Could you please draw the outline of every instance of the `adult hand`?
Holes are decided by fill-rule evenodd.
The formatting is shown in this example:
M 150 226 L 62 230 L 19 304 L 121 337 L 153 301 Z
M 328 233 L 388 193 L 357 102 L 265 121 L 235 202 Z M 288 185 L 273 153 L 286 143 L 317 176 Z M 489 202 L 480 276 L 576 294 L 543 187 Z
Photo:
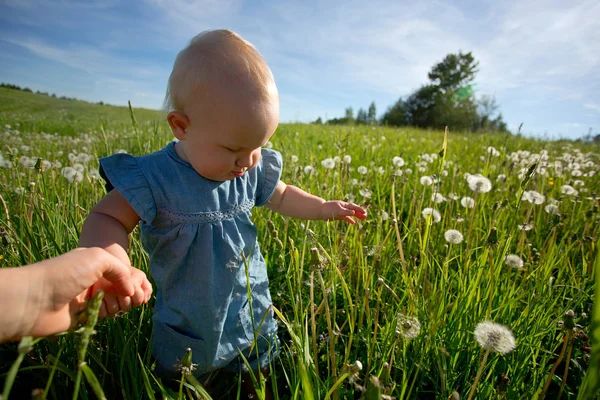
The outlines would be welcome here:
M 43 336 L 53 334 L 67 330 L 77 322 L 77 314 L 82 308 L 91 293 L 89 289 L 101 279 L 105 279 L 111 284 L 107 286 L 108 291 L 123 296 L 134 296 L 136 292 L 136 285 L 132 279 L 131 268 L 106 251 L 99 248 L 75 249 L 61 256 L 24 267 L 0 269 L 0 342 L 11 339 L 17 339 L 22 336 Z M 138 285 L 150 285 L 145 278 Z M 143 299 L 147 301 L 149 295 Z

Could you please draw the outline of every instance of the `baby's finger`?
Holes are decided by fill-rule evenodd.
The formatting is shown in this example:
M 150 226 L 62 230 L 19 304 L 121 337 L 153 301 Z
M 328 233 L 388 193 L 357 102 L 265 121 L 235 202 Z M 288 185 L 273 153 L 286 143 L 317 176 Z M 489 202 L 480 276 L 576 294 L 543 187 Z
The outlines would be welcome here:
M 142 283 L 142 290 L 144 291 L 145 295 L 144 303 L 147 303 L 150 299 L 153 291 L 151 283 L 146 279 L 144 279 L 144 280 Z
M 351 209 L 357 212 L 357 213 L 366 215 L 366 210 L 359 206 L 353 203 L 345 203 L 346 207 Z
M 130 310 L 132 302 L 131 297 L 127 296 L 118 296 L 117 299 L 119 306 L 119 311 L 126 312 Z
M 105 301 L 103 301 L 99 310 L 99 314 L 98 314 L 100 318 L 107 318 L 108 314 L 106 306 L 104 302 Z
M 146 295 L 141 287 L 141 286 L 136 285 L 134 295 L 131 297 L 132 307 L 136 307 L 142 304 L 144 304 L 146 296 Z
M 341 219 L 346 221 L 350 223 L 351 224 L 355 224 L 355 221 L 353 219 L 348 216 L 345 216 L 341 218 Z
M 119 311 L 119 304 L 117 299 L 114 295 L 106 294 L 106 292 L 103 301 L 106 307 L 106 310 L 109 316 L 115 316 Z

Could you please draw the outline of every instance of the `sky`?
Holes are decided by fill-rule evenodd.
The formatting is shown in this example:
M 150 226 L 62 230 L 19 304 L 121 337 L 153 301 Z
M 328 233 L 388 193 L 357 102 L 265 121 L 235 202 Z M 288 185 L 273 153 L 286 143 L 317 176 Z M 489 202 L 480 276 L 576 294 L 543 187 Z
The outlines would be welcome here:
M 0 81 L 89 101 L 125 105 L 129 99 L 134 107 L 161 108 L 168 78 L 176 55 L 196 34 L 209 29 L 226 28 L 237 32 L 256 46 L 272 69 L 280 94 L 282 122 L 306 122 L 343 116 L 345 107 L 366 108 L 375 101 L 379 118 L 388 107 L 428 82 L 427 73 L 449 53 L 471 52 L 480 65 L 475 81 L 476 94 L 494 96 L 509 127 L 514 133 L 523 122 L 522 132 L 527 135 L 551 139 L 580 137 L 589 133 L 600 134 L 600 1 L 510 0 L 501 1 L 479 0 L 451 1 L 277 0 L 103 0 L 0 0 Z

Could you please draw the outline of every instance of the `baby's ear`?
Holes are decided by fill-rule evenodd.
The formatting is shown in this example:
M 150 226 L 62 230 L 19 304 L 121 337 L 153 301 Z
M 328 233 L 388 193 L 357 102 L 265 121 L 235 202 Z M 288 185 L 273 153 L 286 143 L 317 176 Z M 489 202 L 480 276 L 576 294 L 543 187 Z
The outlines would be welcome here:
M 185 114 L 178 112 L 174 111 L 169 113 L 167 117 L 167 120 L 170 126 L 175 137 L 180 140 L 184 140 L 185 138 L 187 129 L 190 124 L 189 118 Z

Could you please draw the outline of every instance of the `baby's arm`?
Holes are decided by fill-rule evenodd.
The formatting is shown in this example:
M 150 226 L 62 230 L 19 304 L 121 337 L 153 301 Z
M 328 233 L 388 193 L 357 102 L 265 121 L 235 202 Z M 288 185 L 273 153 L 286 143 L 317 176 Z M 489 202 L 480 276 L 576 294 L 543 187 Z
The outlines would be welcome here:
M 340 201 L 327 201 L 321 198 L 308 193 L 297 187 L 291 185 L 287 185 L 280 180 L 273 194 L 266 207 L 283 215 L 290 216 L 296 218 L 310 220 L 344 220 L 353 224 L 356 222 L 350 217 L 353 217 L 361 220 L 366 218 L 366 211 L 361 207 L 352 203 Z
M 129 266 L 135 288 L 135 294 L 130 297 L 117 296 L 109 280 L 101 279 L 93 288 L 93 293 L 99 290 L 105 291 L 104 301 L 100 313 L 101 317 L 115 314 L 120 311 L 127 311 L 130 307 L 139 305 L 147 301 L 153 289 L 148 283 L 143 272 L 131 266 L 127 253 L 129 234 L 139 222 L 140 218 L 128 202 L 117 190 L 113 189 L 94 207 L 84 223 L 79 242 L 79 247 L 99 247 L 103 248 L 116 257 L 126 265 Z
M 118 258 L 127 265 L 131 265 L 127 255 L 128 241 L 128 235 L 135 227 L 139 223 L 140 218 L 128 202 L 118 191 L 113 189 L 94 207 L 84 223 L 79 242 L 79 247 L 99 247 L 103 248 Z

